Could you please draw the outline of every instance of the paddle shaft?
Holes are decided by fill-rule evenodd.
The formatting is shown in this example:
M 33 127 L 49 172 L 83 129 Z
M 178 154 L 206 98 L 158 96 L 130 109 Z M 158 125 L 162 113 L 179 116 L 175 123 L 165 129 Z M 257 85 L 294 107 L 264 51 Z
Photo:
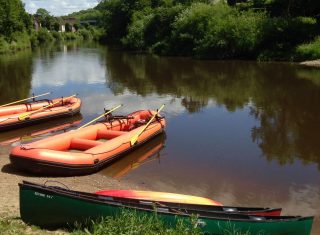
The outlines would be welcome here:
M 35 96 L 34 96 L 20 100 L 9 103 L 8 104 L 0 105 L 0 107 L 3 107 L 18 103 L 24 101 L 31 99 L 37 98 L 43 96 L 50 94 L 51 94 L 51 92 L 47 92 L 47 93 L 42 94 Z
M 96 118 L 80 127 L 78 129 L 84 128 L 85 127 L 96 121 L 102 117 L 114 111 L 124 105 L 121 105 L 123 104 L 119 105 L 108 111 Z
M 71 98 L 76 96 L 76 94 L 65 98 L 62 98 L 62 100 L 60 100 L 51 104 L 45 106 L 34 111 L 25 113 L 20 115 L 18 118 L 20 121 L 23 120 L 24 120 L 29 117 L 33 114 L 39 112 L 40 112 L 55 105 L 61 103 L 59 102 L 63 102 L 64 99 L 67 100 Z
M 147 128 L 152 122 L 155 118 L 160 112 L 164 107 L 165 105 L 164 103 L 151 118 L 141 131 L 132 138 L 130 142 L 131 143 L 131 147 L 132 146 L 137 142 L 138 138 Z

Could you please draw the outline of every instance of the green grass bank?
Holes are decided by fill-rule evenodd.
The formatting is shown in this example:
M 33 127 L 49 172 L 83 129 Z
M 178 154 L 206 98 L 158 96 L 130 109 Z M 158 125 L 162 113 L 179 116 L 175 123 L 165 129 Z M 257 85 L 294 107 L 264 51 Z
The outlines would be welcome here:
M 108 217 L 96 222 L 90 222 L 87 226 L 75 225 L 75 227 L 64 230 L 55 230 L 53 231 L 41 229 L 35 226 L 26 225 L 21 219 L 10 217 L 0 219 L 0 234 L 6 235 L 27 234 L 37 235 L 44 234 L 61 234 L 82 235 L 86 235 L 90 234 L 95 235 L 99 235 L 106 234 L 110 235 L 127 234 L 141 234 L 156 235 L 160 234 L 173 235 L 179 235 L 183 234 L 194 235 L 200 235 L 201 233 L 198 228 L 195 227 L 195 218 L 191 218 L 190 222 L 178 221 L 176 225 L 172 227 L 169 227 L 160 220 L 156 214 L 150 217 L 142 216 L 144 217 L 139 216 L 133 212 L 131 213 L 124 212 L 117 217 Z

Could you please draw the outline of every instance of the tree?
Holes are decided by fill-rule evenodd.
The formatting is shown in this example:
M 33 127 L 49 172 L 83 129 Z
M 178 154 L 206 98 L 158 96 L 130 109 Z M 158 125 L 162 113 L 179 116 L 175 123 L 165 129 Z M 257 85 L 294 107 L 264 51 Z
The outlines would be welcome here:
M 48 16 L 50 16 L 50 14 L 47 10 L 43 8 L 39 8 L 36 12 L 36 16 L 37 15 L 43 18 L 43 19 Z
M 65 26 L 65 31 L 68 32 L 72 32 L 72 25 L 70 23 L 66 23 Z
M 307 16 L 316 17 L 319 15 L 320 9 L 320 1 L 318 0 L 275 0 L 271 1 L 267 0 L 253 0 L 253 7 L 263 7 L 267 9 L 272 15 L 277 16 L 295 17 L 296 16 Z
M 27 30 L 31 28 L 31 19 L 29 15 L 25 11 L 23 3 L 19 0 L 0 0 L 0 36 L 3 35 L 7 37 L 10 37 L 14 32 Z
M 54 21 L 53 28 L 54 30 L 58 32 L 60 29 L 60 24 L 56 21 L 55 23 Z
M 47 10 L 43 8 L 39 8 L 36 12 L 36 16 L 37 16 L 39 22 L 41 23 L 42 27 L 44 27 L 50 30 L 51 26 L 51 18 L 50 14 Z

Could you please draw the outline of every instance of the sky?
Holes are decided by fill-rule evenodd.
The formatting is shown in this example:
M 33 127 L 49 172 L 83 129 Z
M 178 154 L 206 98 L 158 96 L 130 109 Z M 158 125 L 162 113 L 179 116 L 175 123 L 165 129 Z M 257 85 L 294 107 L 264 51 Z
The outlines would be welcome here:
M 37 9 L 42 8 L 43 8 L 50 12 L 51 15 L 57 16 L 66 15 L 70 13 L 86 9 L 91 8 L 97 5 L 99 1 L 100 0 L 23 0 L 21 1 L 25 4 L 25 8 L 27 12 L 32 14 L 36 13 Z

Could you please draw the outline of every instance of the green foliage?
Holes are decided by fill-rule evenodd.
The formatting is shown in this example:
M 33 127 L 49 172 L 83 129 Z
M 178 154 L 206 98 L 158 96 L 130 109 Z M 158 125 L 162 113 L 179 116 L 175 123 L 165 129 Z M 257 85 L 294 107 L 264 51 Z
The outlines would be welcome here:
M 0 37 L 0 54 L 5 53 L 10 51 L 10 44 L 6 41 L 5 37 L 1 36 Z
M 65 31 L 68 32 L 72 32 L 72 25 L 70 23 L 66 23 L 65 26 Z
M 297 9 L 301 6 L 307 5 L 300 0 L 275 0 L 271 1 L 263 0 L 242 1 L 241 5 L 237 4 L 241 1 L 228 1 L 229 5 L 224 1 L 188 0 L 164 0 L 144 1 L 104 0 L 95 8 L 104 14 L 104 25 L 108 42 L 119 43 L 126 48 L 136 50 L 148 50 L 158 54 L 195 56 L 201 58 L 244 58 L 264 60 L 275 59 L 293 59 L 292 55 L 297 45 L 311 41 L 319 32 L 316 18 L 304 17 L 312 14 L 309 6 L 304 9 Z M 289 6 L 285 10 L 279 7 L 283 6 L 290 2 Z M 281 15 L 278 17 L 270 17 L 270 15 Z M 240 7 L 229 7 L 235 5 Z
M 245 11 L 241 12 L 222 3 L 214 4 L 195 3 L 193 4 L 179 15 L 174 25 L 175 50 L 177 53 L 181 52 L 184 54 L 193 54 L 198 57 L 217 58 L 252 57 L 256 52 L 259 42 L 261 36 L 260 27 L 265 19 L 265 13 L 257 13 L 250 11 Z
M 63 39 L 66 40 L 82 40 L 82 39 L 81 35 L 75 33 L 69 32 L 64 32 L 66 33 L 62 33 Z
M 172 41 L 172 31 L 174 27 L 174 23 L 176 18 L 186 7 L 179 4 L 173 6 L 166 4 L 155 9 L 154 8 L 154 13 L 152 18 L 150 22 L 145 30 L 145 36 L 146 46 L 151 48 L 153 52 L 156 51 L 160 54 L 170 54 L 171 48 L 169 46 L 176 43 Z
M 299 45 L 296 49 L 295 59 L 298 60 L 315 59 L 319 59 L 320 57 L 320 37 L 317 37 L 315 40 L 309 43 Z
M 50 32 L 49 33 L 47 29 L 43 28 L 39 29 L 39 30 L 36 35 L 37 40 L 40 44 L 43 43 L 49 42 L 53 40 L 54 39 L 51 33 Z
M 53 37 L 56 41 L 62 41 L 63 39 L 63 38 L 60 32 L 52 31 L 51 33 Z
M 80 34 L 84 40 L 90 40 L 92 39 L 92 35 L 90 31 L 86 29 L 80 29 L 78 32 L 78 34 Z
M 39 8 L 38 10 L 37 8 L 36 14 L 41 17 L 46 18 L 44 17 L 50 16 L 50 14 L 47 10 L 43 8 Z
M 101 25 L 102 27 L 102 22 L 103 15 L 102 11 L 101 11 L 97 9 L 85 9 L 87 10 L 82 10 L 78 12 L 75 12 L 67 16 L 71 17 L 75 17 L 78 22 L 84 21 L 88 21 L 92 20 L 96 21 L 96 25 L 100 27 Z
M 8 52 L 21 50 L 32 47 L 31 46 L 30 39 L 29 35 L 25 32 L 13 32 L 11 36 L 11 40 L 9 41 L 4 38 L 6 37 L 0 36 L 0 54 L 2 53 L 6 53 Z
M 58 32 L 60 29 L 60 24 L 58 22 L 54 22 L 53 27 L 54 30 Z
M 262 37 L 259 50 L 260 54 L 258 57 L 259 60 L 264 60 L 275 59 L 279 60 L 282 59 L 291 60 L 292 54 L 296 47 L 298 45 L 304 42 L 312 40 L 317 34 L 318 29 L 317 28 L 316 20 L 312 18 L 301 17 L 293 18 L 289 18 L 275 17 L 273 18 L 267 18 L 264 22 L 261 29 Z
M 71 234 L 76 235 L 82 235 L 86 234 L 99 235 L 105 234 L 114 235 L 123 234 L 121 235 L 138 234 L 146 234 L 155 235 L 159 234 L 176 235 L 185 234 L 194 235 L 201 234 L 200 230 L 195 226 L 196 218 L 187 219 L 183 220 L 179 220 L 176 224 L 169 226 L 166 224 L 155 214 L 149 216 L 143 215 L 145 216 L 140 215 L 136 212 L 122 212 L 119 216 L 115 217 L 108 217 L 97 222 L 93 222 L 91 227 L 86 229 L 81 228 Z
M 265 8 L 273 16 L 295 17 L 298 16 L 314 16 L 312 17 L 319 15 L 320 7 L 320 1 L 316 0 L 261 0 L 252 0 L 253 4 L 252 8 Z
M 2 35 L 6 37 L 10 42 L 11 38 L 10 38 L 13 33 L 18 31 L 22 32 L 30 29 L 31 27 L 31 20 L 29 16 L 26 12 L 22 3 L 21 0 L 0 0 L 0 35 Z
M 140 50 L 148 48 L 160 54 L 169 54 L 171 36 L 174 22 L 176 17 L 184 8 L 182 5 L 178 5 L 172 6 L 169 4 L 163 4 L 162 6 L 153 9 L 149 7 L 141 11 L 136 11 L 133 15 L 132 19 L 132 23 L 128 27 L 128 33 L 121 41 L 127 48 Z
M 221 9 L 219 10 L 224 10 L 225 14 L 215 10 L 215 6 L 202 3 L 195 3 L 178 15 L 174 24 L 174 28 L 173 35 L 175 43 L 174 49 L 176 54 L 188 55 L 192 55 L 194 48 L 198 45 L 200 40 L 204 38 L 209 26 L 209 22 L 211 18 L 213 18 L 215 14 L 222 14 L 222 16 L 228 15 L 229 8 Z
M 127 28 L 131 21 L 131 18 L 134 12 L 140 9 L 143 9 L 149 6 L 150 4 L 148 1 L 144 2 L 145 1 L 125 0 L 109 0 L 107 1 L 102 1 L 99 6 L 103 11 L 103 19 L 108 41 L 115 42 L 119 42 L 121 38 L 123 38 L 127 33 Z
M 145 11 L 138 11 L 133 14 L 133 22 L 129 25 L 128 29 L 128 33 L 125 37 L 121 39 L 122 44 L 126 47 L 132 49 L 136 49 L 140 50 L 145 49 L 146 44 L 145 41 L 145 31 L 147 26 L 150 22 L 153 17 L 153 13 L 147 10 L 143 10 Z

